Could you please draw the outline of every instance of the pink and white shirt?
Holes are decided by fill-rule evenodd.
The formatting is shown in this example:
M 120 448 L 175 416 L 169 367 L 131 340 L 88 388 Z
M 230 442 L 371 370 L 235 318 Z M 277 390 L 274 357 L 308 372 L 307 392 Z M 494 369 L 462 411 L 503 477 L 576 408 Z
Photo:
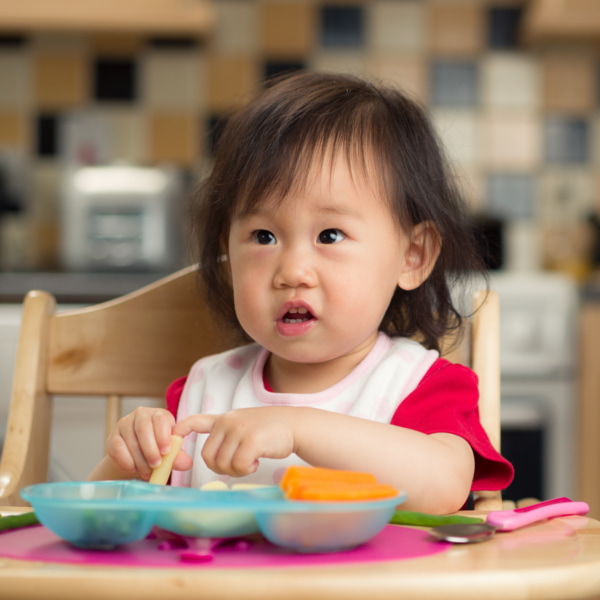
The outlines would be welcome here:
M 274 393 L 266 389 L 262 373 L 270 352 L 259 345 L 253 344 L 201 359 L 194 364 L 186 380 L 177 411 L 177 420 L 197 413 L 221 414 L 233 409 L 279 405 L 311 407 L 383 423 L 390 423 L 401 402 L 412 393 L 438 358 L 437 351 L 427 349 L 417 342 L 404 338 L 390 338 L 381 332 L 372 350 L 350 374 L 331 387 L 318 393 L 304 394 Z M 172 485 L 198 487 L 216 479 L 227 481 L 228 477 L 220 476 L 207 468 L 201 456 L 201 451 L 208 434 L 192 434 L 184 441 L 184 449 L 194 460 L 194 467 L 188 472 L 173 472 Z M 277 484 L 286 468 L 291 465 L 307 464 L 293 453 L 286 459 L 261 459 L 258 470 L 251 475 L 237 479 L 236 482 Z

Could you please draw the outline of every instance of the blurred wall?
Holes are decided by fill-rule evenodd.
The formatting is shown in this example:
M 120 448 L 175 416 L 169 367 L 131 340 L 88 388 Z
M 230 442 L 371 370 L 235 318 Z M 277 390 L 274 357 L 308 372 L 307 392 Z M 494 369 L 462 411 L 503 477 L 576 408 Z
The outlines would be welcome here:
M 570 237 L 567 244 L 545 244 L 544 264 L 572 258 L 585 251 L 581 229 L 587 213 L 595 208 L 598 191 L 599 134 L 598 97 L 598 47 L 582 43 L 523 47 L 517 39 L 522 5 L 518 0 L 357 0 L 322 2 L 315 0 L 214 0 L 219 20 L 213 35 L 205 41 L 117 36 L 0 35 L 0 162 L 24 158 L 29 176 L 19 212 L 6 213 L 0 221 L 0 270 L 57 269 L 59 185 L 64 160 L 73 151 L 64 140 L 68 123 L 78 123 L 81 130 L 89 129 L 90 140 L 76 149 L 80 161 L 93 163 L 120 160 L 143 164 L 175 163 L 195 177 L 210 157 L 211 133 L 221 117 L 255 93 L 266 76 L 296 68 L 350 72 L 398 85 L 429 107 L 472 209 L 540 231 L 548 241 L 557 231 Z

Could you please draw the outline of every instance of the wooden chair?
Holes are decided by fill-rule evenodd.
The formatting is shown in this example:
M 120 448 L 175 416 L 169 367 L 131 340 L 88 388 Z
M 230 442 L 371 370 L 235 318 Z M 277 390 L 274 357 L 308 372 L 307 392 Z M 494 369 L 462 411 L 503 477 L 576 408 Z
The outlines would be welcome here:
M 217 327 L 202 301 L 197 285 L 197 267 L 188 267 L 151 285 L 117 299 L 86 308 L 57 312 L 54 296 L 42 291 L 30 291 L 24 300 L 23 315 L 17 353 L 13 389 L 4 448 L 0 463 L 0 505 L 23 505 L 19 492 L 25 485 L 47 481 L 52 397 L 57 395 L 100 396 L 106 403 L 106 433 L 110 432 L 121 414 L 121 398 L 130 396 L 162 398 L 169 383 L 187 372 L 197 358 L 234 347 L 234 335 L 225 335 Z M 472 336 L 473 345 L 472 364 L 480 378 L 482 393 L 481 410 L 483 423 L 495 447 L 499 445 L 499 392 L 498 317 L 497 298 L 491 293 L 473 321 Z M 490 492 L 491 507 L 500 497 L 498 492 Z

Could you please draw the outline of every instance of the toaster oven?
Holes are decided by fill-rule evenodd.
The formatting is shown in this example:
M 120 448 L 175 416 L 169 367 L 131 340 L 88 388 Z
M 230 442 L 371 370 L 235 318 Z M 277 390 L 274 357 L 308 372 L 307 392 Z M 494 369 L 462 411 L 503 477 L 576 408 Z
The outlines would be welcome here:
M 183 191 L 182 173 L 174 168 L 120 166 L 87 166 L 68 171 L 64 179 L 61 222 L 61 259 L 65 269 L 76 271 L 146 270 L 151 271 L 168 271 L 178 266 L 181 254 L 181 215 Z

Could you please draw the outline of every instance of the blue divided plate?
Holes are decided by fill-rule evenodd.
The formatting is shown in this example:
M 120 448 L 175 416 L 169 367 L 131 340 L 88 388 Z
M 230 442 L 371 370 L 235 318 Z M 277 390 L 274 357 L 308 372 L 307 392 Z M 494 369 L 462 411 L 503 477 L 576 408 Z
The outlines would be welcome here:
M 396 508 L 407 497 L 403 492 L 393 498 L 360 502 L 315 502 L 286 500 L 279 486 L 272 486 L 238 490 L 201 490 L 163 486 L 136 481 L 107 482 L 67 482 L 36 484 L 22 489 L 21 496 L 31 504 L 40 522 L 57 535 L 77 546 L 91 548 L 110 548 L 145 538 L 154 525 L 183 536 L 200 537 L 237 537 L 259 532 L 276 545 L 304 552 L 324 552 L 344 550 L 360 545 L 375 536 L 388 523 Z

